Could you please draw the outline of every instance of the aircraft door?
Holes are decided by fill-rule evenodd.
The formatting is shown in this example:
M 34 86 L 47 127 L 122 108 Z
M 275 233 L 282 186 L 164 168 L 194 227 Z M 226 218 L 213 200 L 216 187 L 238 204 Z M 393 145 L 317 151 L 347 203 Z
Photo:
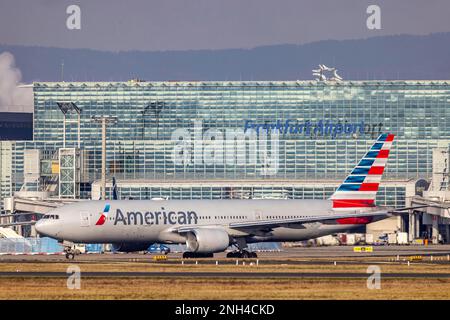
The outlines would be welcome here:
M 80 223 L 81 227 L 89 227 L 90 225 L 90 214 L 87 212 L 80 212 Z

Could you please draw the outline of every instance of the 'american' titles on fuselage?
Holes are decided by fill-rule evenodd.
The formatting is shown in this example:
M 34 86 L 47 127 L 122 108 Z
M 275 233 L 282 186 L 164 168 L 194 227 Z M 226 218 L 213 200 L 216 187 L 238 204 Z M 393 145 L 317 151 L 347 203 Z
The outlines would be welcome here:
M 166 225 L 170 224 L 173 225 L 196 224 L 198 221 L 198 216 L 196 212 L 192 211 L 170 211 L 166 212 L 163 206 L 160 211 L 153 211 L 155 212 L 148 211 L 144 212 L 136 211 L 129 211 L 124 214 L 121 209 L 116 209 L 116 213 L 114 221 L 114 225 L 120 224 L 125 225 L 157 225 L 162 224 Z

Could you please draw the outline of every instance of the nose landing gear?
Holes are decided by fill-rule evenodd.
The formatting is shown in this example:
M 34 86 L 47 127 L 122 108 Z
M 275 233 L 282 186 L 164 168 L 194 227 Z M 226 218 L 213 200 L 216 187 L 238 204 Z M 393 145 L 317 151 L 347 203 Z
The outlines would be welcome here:
M 66 259 L 73 260 L 75 256 L 75 254 L 73 253 L 66 253 Z
M 64 251 L 66 259 L 71 260 L 72 260 L 76 257 L 75 256 L 81 253 L 79 249 L 77 249 L 74 243 L 70 243 L 70 242 L 65 241 L 61 244 L 64 246 Z

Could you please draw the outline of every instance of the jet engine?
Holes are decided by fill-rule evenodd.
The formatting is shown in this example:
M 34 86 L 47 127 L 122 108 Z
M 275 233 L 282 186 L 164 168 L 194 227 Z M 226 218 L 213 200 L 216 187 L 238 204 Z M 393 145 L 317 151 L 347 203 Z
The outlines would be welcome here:
M 192 252 L 201 253 L 211 253 L 224 251 L 230 244 L 230 238 L 228 234 L 224 229 L 218 228 L 198 228 L 187 233 L 186 238 L 186 243 L 188 251 Z
M 132 242 L 134 243 L 113 243 L 112 245 L 112 249 L 113 251 L 126 252 L 131 252 L 144 251 L 148 249 L 151 245 L 153 243 Z

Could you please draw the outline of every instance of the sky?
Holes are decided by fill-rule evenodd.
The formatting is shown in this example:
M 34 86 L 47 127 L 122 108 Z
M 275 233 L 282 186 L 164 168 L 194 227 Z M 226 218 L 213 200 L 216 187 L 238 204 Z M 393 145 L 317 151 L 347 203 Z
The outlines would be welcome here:
M 337 40 L 358 39 L 386 35 L 408 34 L 419 35 L 450 31 L 450 0 L 234 0 L 54 0 L 0 0 L 0 44 L 70 48 L 83 48 L 117 52 L 133 50 L 150 51 L 251 48 L 259 46 L 282 44 L 302 44 L 324 40 Z M 7 52 L 0 52 L 0 110 L 16 111 L 32 109 L 32 96 L 31 89 L 20 86 L 22 77 L 20 67 L 15 65 L 15 57 Z M 369 5 L 377 5 L 380 9 L 380 29 L 369 29 L 366 22 L 370 15 L 367 11 Z M 79 28 L 69 29 L 67 22 L 73 26 L 73 11 L 66 12 L 73 5 L 80 7 Z
M 0 0 L 0 43 L 5 44 L 97 49 L 111 51 L 142 50 L 151 51 L 242 48 L 279 44 L 300 44 L 322 40 L 356 39 L 382 35 L 405 34 L 424 34 L 450 31 L 450 0 L 258 0 L 81 0 Z M 381 10 L 381 30 L 369 30 L 366 25 L 367 16 L 366 9 L 371 4 L 377 4 Z M 69 5 L 78 5 L 81 10 L 79 30 L 69 30 L 65 24 L 70 15 L 65 12 Z

